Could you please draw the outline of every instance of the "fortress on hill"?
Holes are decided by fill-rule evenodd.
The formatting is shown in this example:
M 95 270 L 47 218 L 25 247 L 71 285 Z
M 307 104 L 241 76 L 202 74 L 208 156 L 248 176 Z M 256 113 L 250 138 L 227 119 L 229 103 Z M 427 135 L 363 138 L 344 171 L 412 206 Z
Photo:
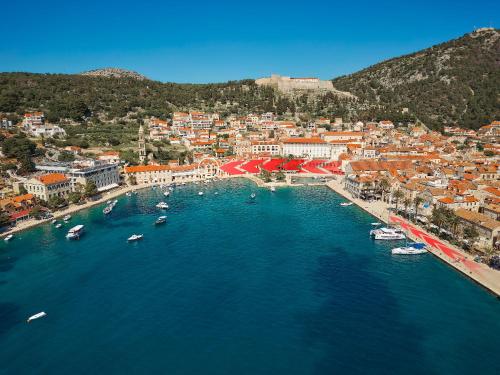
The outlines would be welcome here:
M 331 91 L 339 95 L 352 96 L 350 93 L 336 90 L 333 86 L 332 82 L 328 80 L 321 80 L 317 78 L 313 78 L 309 77 L 305 78 L 295 78 L 273 74 L 271 77 L 260 78 L 255 81 L 257 85 L 269 86 L 274 88 L 283 93 L 291 93 L 295 91 L 311 91 L 320 92 Z
M 330 91 L 334 89 L 331 81 L 323 81 L 316 78 L 293 78 L 274 74 L 270 77 L 257 79 L 255 84 L 260 85 L 271 86 L 283 92 L 287 92 L 295 90 L 323 90 Z

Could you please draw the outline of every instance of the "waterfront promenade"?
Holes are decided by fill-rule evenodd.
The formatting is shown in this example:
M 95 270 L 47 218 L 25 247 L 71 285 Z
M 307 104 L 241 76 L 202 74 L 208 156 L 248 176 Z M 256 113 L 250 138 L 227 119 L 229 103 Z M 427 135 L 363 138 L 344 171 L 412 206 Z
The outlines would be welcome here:
M 393 214 L 389 214 L 389 205 L 382 201 L 367 202 L 361 199 L 355 198 L 347 191 L 344 188 L 341 181 L 337 180 L 332 180 L 325 184 L 334 191 L 357 205 L 384 223 L 394 223 L 399 225 L 406 230 L 407 236 L 412 240 L 421 242 L 424 241 L 428 246 L 429 252 L 496 295 L 500 297 L 500 271 L 495 270 L 482 263 L 477 263 L 473 261 L 473 257 L 462 250 L 443 240 L 429 233 L 424 229 L 419 226 Z

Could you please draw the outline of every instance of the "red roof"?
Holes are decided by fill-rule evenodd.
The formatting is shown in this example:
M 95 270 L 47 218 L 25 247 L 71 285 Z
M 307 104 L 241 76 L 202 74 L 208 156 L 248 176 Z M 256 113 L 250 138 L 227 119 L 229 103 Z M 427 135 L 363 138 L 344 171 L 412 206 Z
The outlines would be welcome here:
M 252 160 L 242 165 L 240 168 L 250 173 L 259 173 L 260 171 L 261 170 L 257 167 L 260 165 L 265 161 L 261 159 L 255 159 L 257 160 Z
M 262 168 L 267 171 L 270 172 L 274 172 L 279 170 L 279 166 L 287 160 L 285 159 L 272 159 L 262 165 Z

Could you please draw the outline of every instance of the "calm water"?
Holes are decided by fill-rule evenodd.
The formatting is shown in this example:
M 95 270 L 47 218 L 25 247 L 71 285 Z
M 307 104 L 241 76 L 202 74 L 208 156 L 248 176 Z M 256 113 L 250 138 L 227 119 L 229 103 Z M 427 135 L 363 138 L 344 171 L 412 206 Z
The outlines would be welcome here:
M 0 244 L 0 374 L 140 374 L 144 373 L 187 374 L 500 374 L 500 301 L 429 255 L 397 258 L 390 255 L 390 245 L 372 243 L 367 234 L 373 219 L 357 207 L 338 207 L 341 198 L 326 188 L 283 188 L 273 194 L 245 181 L 230 181 L 203 188 L 205 196 L 197 196 L 198 186 L 179 187 L 169 198 L 168 223 L 160 228 L 151 225 L 160 213 L 153 205 L 162 199 L 161 192 L 146 190 L 133 197 L 122 197 L 110 217 L 104 217 L 101 206 L 73 215 L 72 224 L 84 223 L 87 231 L 81 241 L 64 240 L 65 230 L 46 225 L 18 235 L 14 242 Z M 28 325 L 24 322 L 27 317 L 42 310 L 49 315 Z M 125 239 L 134 232 L 146 235 L 142 242 L 128 244 Z M 255 203 L 248 203 L 251 191 L 257 192 Z

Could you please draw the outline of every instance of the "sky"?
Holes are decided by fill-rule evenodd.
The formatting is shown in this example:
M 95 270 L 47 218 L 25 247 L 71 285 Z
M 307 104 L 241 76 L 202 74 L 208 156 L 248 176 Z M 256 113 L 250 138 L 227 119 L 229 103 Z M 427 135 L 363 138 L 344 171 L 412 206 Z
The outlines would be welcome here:
M 273 73 L 296 77 L 310 76 L 328 79 L 354 72 L 386 59 L 417 51 L 445 41 L 459 37 L 479 27 L 499 27 L 500 1 L 427 0 L 407 2 L 390 0 L 368 1 L 363 0 L 325 1 L 312 0 L 266 1 L 257 0 L 245 1 L 188 0 L 180 1 L 116 1 L 27 0 L 23 1 L 5 1 L 0 5 L 3 15 L 0 25 L 0 71 L 22 71 L 42 73 L 75 73 L 105 67 L 116 67 L 133 70 L 159 81 L 201 83 L 264 77 Z

